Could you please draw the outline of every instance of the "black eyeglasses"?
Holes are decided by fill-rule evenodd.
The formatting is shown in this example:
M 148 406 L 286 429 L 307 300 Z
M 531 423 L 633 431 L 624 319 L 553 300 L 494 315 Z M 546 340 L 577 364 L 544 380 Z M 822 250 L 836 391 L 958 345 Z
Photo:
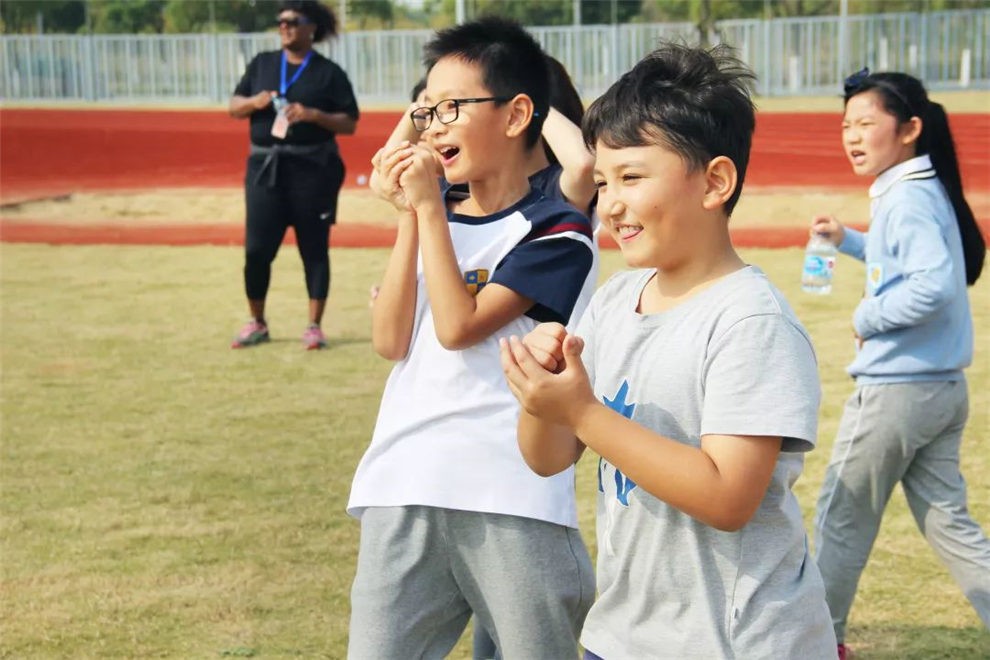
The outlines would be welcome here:
M 441 124 L 449 124 L 457 120 L 459 115 L 459 105 L 487 102 L 505 103 L 512 97 L 484 97 L 480 98 L 446 99 L 431 107 L 419 107 L 410 112 L 410 117 L 415 129 L 420 132 L 427 130 L 431 124 L 434 115 Z
M 288 28 L 296 28 L 300 26 L 309 24 L 310 22 L 306 17 L 302 16 L 288 18 L 276 17 L 276 26 Z

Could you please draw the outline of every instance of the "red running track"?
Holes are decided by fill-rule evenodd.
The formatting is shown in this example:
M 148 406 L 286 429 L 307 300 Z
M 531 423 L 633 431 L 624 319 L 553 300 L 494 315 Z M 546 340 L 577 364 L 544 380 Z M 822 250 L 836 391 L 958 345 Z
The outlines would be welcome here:
M 0 202 L 81 191 L 194 186 L 241 186 L 248 145 L 248 124 L 219 111 L 0 109 Z M 760 113 L 745 184 L 755 186 L 838 188 L 865 188 L 864 182 L 852 174 L 839 144 L 839 113 Z M 957 114 L 950 117 L 965 186 L 969 189 L 990 190 L 990 114 Z M 357 186 L 358 177 L 368 175 L 370 158 L 384 142 L 399 118 L 399 112 L 367 112 L 362 115 L 356 135 L 338 138 L 347 170 L 346 186 Z M 1 240 L 27 240 L 26 229 L 4 224 Z M 116 228 L 119 241 L 127 234 L 137 242 L 143 231 L 161 233 L 162 228 Z M 54 224 L 48 229 L 67 239 L 76 229 Z M 225 243 L 242 234 L 241 228 L 226 229 Z M 340 241 L 350 230 L 341 225 L 334 232 Z M 181 233 L 186 224 L 163 229 Z M 185 230 L 205 234 L 192 225 Z M 348 223 L 359 223 L 361 218 L 348 218 Z M 185 245 L 181 234 L 173 239 Z M 374 244 L 385 239 L 368 237 Z M 790 229 L 776 232 L 790 235 Z
M 45 186 L 55 189 L 80 190 L 192 186 L 240 186 L 248 147 L 248 124 L 218 111 L 175 111 L 0 109 L 0 190 L 4 196 Z M 839 113 L 769 113 L 759 114 L 746 183 L 759 186 L 863 187 L 863 182 L 852 174 L 839 145 Z M 950 117 L 966 188 L 990 190 L 990 114 L 960 114 Z M 386 139 L 399 117 L 399 112 L 369 112 L 362 115 L 356 135 L 338 138 L 348 172 L 347 185 L 357 185 L 357 176 L 369 173 L 370 158 Z

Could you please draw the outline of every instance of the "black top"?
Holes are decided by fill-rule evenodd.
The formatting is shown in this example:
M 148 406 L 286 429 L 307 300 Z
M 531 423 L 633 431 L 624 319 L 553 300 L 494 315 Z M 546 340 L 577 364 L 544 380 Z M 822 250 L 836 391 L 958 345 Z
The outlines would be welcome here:
M 289 102 L 296 102 L 330 113 L 343 112 L 355 119 L 360 115 L 353 89 L 345 71 L 338 65 L 314 50 L 306 68 L 295 82 L 289 87 L 285 96 Z M 334 133 L 313 123 L 301 122 L 291 126 L 284 141 L 271 136 L 271 128 L 275 118 L 275 108 L 270 104 L 266 109 L 253 112 L 250 117 L 250 137 L 252 143 L 261 146 L 278 144 L 312 145 L 334 140 Z M 279 92 L 282 50 L 259 53 L 249 64 L 242 78 L 234 90 L 234 95 L 250 97 L 264 90 Z M 286 73 L 286 82 L 292 79 L 299 66 L 287 62 Z

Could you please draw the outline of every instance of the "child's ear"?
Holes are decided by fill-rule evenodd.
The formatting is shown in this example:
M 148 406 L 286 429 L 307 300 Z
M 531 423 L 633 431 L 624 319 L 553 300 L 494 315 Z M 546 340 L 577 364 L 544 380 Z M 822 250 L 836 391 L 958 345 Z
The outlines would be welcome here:
M 510 110 L 506 126 L 506 136 L 514 138 L 524 133 L 532 121 L 534 113 L 534 105 L 532 100 L 527 94 L 518 94 L 507 103 Z
M 703 207 L 708 210 L 714 210 L 724 205 L 734 193 L 737 187 L 738 177 L 736 166 L 730 158 L 723 156 L 718 156 L 710 161 L 706 167 L 705 174 L 706 183 Z
M 914 116 L 902 124 L 899 129 L 901 142 L 905 145 L 910 145 L 916 142 L 920 136 L 923 128 L 922 120 L 918 116 Z

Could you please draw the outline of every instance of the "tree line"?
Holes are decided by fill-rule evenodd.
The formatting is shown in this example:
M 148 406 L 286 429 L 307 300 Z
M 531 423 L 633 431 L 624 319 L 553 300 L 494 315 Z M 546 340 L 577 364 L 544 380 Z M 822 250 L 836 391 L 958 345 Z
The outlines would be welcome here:
M 504 15 L 531 26 L 690 21 L 700 26 L 709 26 L 717 20 L 741 18 L 767 18 L 833 15 L 839 14 L 841 0 L 323 0 L 339 14 L 343 14 L 345 30 L 439 28 L 454 24 L 459 4 L 468 18 L 489 14 Z M 212 32 L 258 32 L 273 29 L 279 0 L 3 0 L 0 4 L 0 29 L 4 33 L 62 33 L 145 34 Z M 846 0 L 846 10 L 851 14 L 939 11 L 949 9 L 987 8 L 990 0 Z

